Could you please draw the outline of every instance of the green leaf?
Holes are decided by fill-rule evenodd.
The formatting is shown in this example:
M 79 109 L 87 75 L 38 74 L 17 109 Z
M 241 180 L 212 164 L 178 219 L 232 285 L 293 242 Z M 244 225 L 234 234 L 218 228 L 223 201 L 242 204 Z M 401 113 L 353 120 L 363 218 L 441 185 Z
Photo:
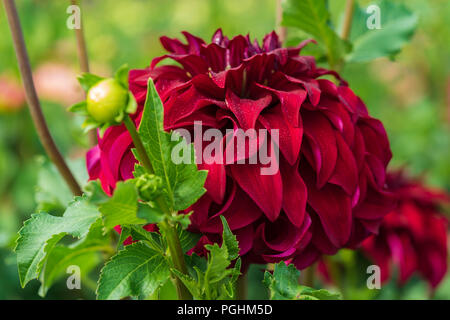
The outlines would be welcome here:
M 101 77 L 90 73 L 84 73 L 77 77 L 77 78 L 81 86 L 85 92 L 90 91 L 88 90 L 100 81 L 104 79 L 104 78 Z
M 105 230 L 106 233 L 117 225 L 134 224 L 142 224 L 146 221 L 137 217 L 138 203 L 138 194 L 135 185 L 131 182 L 119 182 L 117 185 L 113 195 L 109 200 L 101 205 L 99 209 L 102 214 Z
M 300 285 L 299 282 L 300 271 L 296 269 L 293 264 L 286 265 L 283 261 L 275 265 L 273 273 L 266 271 L 264 275 L 264 284 L 270 289 L 270 300 L 330 300 L 341 299 L 341 295 L 337 293 L 333 293 L 323 289 L 318 290 Z
M 178 236 L 184 253 L 185 253 L 194 247 L 198 242 L 201 236 L 201 234 L 197 233 L 192 233 L 180 227 L 182 226 L 177 225 Z
M 38 173 L 38 177 L 35 198 L 37 205 L 37 211 L 42 211 L 50 213 L 62 214 L 73 197 L 72 193 L 63 179 L 53 164 L 41 158 L 38 162 L 41 164 Z M 67 162 L 72 172 L 74 172 L 76 179 L 80 184 L 87 180 L 86 168 L 84 160 L 80 159 L 81 160 L 69 161 Z
M 241 260 L 237 260 L 234 267 L 230 268 L 232 262 L 237 257 L 238 245 L 237 240 L 231 232 L 225 219 L 222 218 L 224 228 L 223 237 L 224 241 L 220 247 L 217 243 L 204 246 L 209 250 L 207 263 L 194 254 L 186 259 L 190 273 L 190 275 L 184 275 L 174 270 L 171 271 L 184 283 L 195 299 L 232 299 L 235 295 L 235 290 L 234 285 L 237 279 L 240 274 Z M 181 240 L 184 237 L 180 236 Z
M 80 267 L 83 276 L 86 276 L 93 268 L 99 264 L 102 260 L 99 254 L 101 251 L 110 250 L 108 237 L 102 236 L 102 223 L 99 218 L 91 227 L 91 229 L 86 237 L 69 246 L 56 245 L 50 253 L 46 261 L 45 266 L 40 278 L 41 286 L 38 293 L 43 297 L 45 296 L 51 286 L 60 278 L 66 274 L 67 267 L 71 265 L 76 265 Z
M 76 113 L 80 115 L 87 116 L 88 114 L 87 109 L 87 105 L 86 101 L 82 101 L 82 102 L 77 103 L 68 108 L 68 111 L 71 112 Z
M 128 89 L 128 80 L 129 68 L 127 64 L 125 64 L 120 67 L 119 67 L 115 73 L 114 78 L 120 82 L 124 87 Z
M 110 199 L 102 189 L 100 181 L 96 180 L 97 181 L 90 181 L 87 185 L 83 187 L 83 190 L 91 202 L 95 204 L 101 204 L 108 201 Z
M 223 245 L 225 245 L 227 249 L 229 257 L 232 260 L 236 259 L 239 255 L 239 246 L 236 237 L 231 231 L 227 222 L 224 216 L 220 216 L 223 226 Z
M 138 241 L 147 241 L 147 243 L 153 250 L 157 251 L 161 254 L 164 255 L 166 248 L 167 248 L 161 235 L 155 232 L 150 232 L 146 230 L 141 226 L 131 225 L 133 226 L 129 226 L 130 233 L 129 234 L 132 238 L 133 240 Z
M 417 25 L 417 16 L 402 4 L 391 1 L 384 0 L 377 3 L 380 9 L 381 29 L 375 29 L 371 30 L 367 28 L 367 21 L 371 14 L 366 13 L 363 9 L 356 5 L 355 11 L 352 24 L 351 37 L 353 41 L 353 50 L 347 58 L 348 61 L 355 62 L 362 62 L 371 60 L 380 57 L 392 57 L 401 51 L 401 50 L 411 39 Z
M 163 212 L 152 203 L 139 203 L 138 205 L 137 216 L 138 218 L 143 219 L 148 223 L 155 224 L 153 223 L 158 223 L 164 220 L 165 216 Z
M 206 191 L 203 186 L 207 175 L 207 171 L 199 171 L 195 163 L 194 150 L 192 145 L 188 148 L 190 153 L 190 164 L 176 164 L 171 160 L 172 150 L 178 143 L 186 143 L 180 136 L 176 141 L 171 141 L 171 135 L 163 130 L 163 105 L 154 85 L 152 79 L 149 79 L 147 96 L 144 110 L 139 130 L 145 148 L 149 156 L 156 175 L 160 176 L 163 180 L 164 194 L 169 207 L 175 211 L 184 210 L 197 201 Z
M 25 221 L 24 225 L 19 232 L 15 251 L 17 255 L 17 261 L 19 272 L 20 281 L 23 288 L 30 280 L 39 277 L 45 259 L 54 247 L 58 241 L 66 235 L 71 235 L 78 238 L 82 238 L 86 236 L 91 226 L 100 215 L 96 206 L 89 202 L 86 196 L 81 197 L 76 197 L 74 201 L 69 204 L 69 206 L 62 217 L 53 216 L 43 212 L 37 214 L 33 214 L 29 220 Z
M 324 0 L 287 0 L 283 2 L 283 13 L 282 24 L 285 26 L 298 28 L 310 35 L 326 48 L 327 56 L 330 66 L 332 67 L 338 64 L 348 48 L 348 44 L 340 38 L 330 26 L 329 24 L 330 16 Z
M 128 92 L 128 102 L 126 107 L 125 108 L 125 112 L 129 114 L 133 114 L 136 112 L 137 108 L 138 107 L 137 102 L 134 96 L 131 92 Z
M 170 278 L 170 270 L 165 258 L 142 242 L 137 242 L 127 246 L 111 259 L 102 269 L 97 290 L 97 297 L 101 300 L 111 300 L 120 299 L 128 296 L 144 298 L 152 294 Z

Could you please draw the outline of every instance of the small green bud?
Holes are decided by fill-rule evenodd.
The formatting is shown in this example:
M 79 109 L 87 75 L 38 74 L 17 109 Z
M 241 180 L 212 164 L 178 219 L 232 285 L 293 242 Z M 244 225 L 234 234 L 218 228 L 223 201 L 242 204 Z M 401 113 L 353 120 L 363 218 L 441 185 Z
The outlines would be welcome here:
M 88 90 L 86 102 L 87 104 L 87 111 L 94 120 L 101 123 L 109 123 L 114 122 L 114 119 L 126 108 L 128 100 L 128 92 L 116 79 L 111 78 L 102 80 Z
M 147 174 L 147 173 L 140 176 L 135 179 L 135 184 L 138 190 L 140 198 L 145 201 L 150 201 L 155 199 L 161 194 L 162 184 L 162 180 L 160 177 L 153 174 Z

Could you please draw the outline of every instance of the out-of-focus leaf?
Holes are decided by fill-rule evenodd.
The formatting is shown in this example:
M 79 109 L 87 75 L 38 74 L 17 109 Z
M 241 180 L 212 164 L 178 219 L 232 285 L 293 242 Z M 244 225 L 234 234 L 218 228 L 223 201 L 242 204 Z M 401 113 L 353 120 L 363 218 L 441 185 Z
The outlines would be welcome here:
M 341 295 L 337 293 L 334 293 L 324 289 L 317 290 L 312 288 L 300 285 L 299 282 L 300 271 L 296 269 L 293 264 L 286 265 L 284 262 L 276 263 L 273 273 L 266 271 L 263 282 L 270 289 L 270 300 L 332 300 L 341 299 Z
M 367 25 L 367 21 L 371 15 L 376 13 L 367 14 L 363 9 L 356 5 L 352 24 L 351 37 L 353 41 L 353 50 L 346 59 L 351 62 L 362 62 L 371 60 L 380 57 L 391 57 L 400 52 L 404 45 L 410 41 L 414 33 L 417 23 L 417 16 L 402 4 L 387 0 L 382 0 L 377 4 L 380 10 L 381 29 L 376 29 L 370 30 Z
M 329 24 L 330 16 L 324 0 L 304 0 L 300 1 L 296 0 L 287 0 L 283 2 L 283 15 L 282 24 L 285 26 L 298 28 L 310 35 L 326 48 L 326 53 L 330 66 L 336 66 L 340 61 L 343 56 L 348 49 L 348 44 L 339 37 Z

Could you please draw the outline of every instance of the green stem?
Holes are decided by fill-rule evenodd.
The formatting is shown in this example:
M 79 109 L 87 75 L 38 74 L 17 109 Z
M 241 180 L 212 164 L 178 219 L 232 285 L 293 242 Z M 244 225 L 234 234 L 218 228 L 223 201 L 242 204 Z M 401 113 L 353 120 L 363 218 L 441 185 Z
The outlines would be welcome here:
M 276 0 L 276 27 L 279 38 L 279 40 L 282 44 L 285 42 L 287 34 L 287 29 L 281 25 L 283 13 L 282 4 L 282 0 Z
M 184 258 L 184 255 L 179 238 L 174 226 L 170 225 L 168 221 L 164 221 L 159 224 L 159 226 L 163 231 L 165 235 L 169 250 L 170 255 L 175 269 L 184 274 L 188 274 L 188 273 Z M 192 296 L 188 290 L 180 280 L 176 276 L 175 281 L 178 297 L 183 300 L 192 300 Z
M 353 17 L 354 7 L 354 0 L 347 0 L 346 4 L 344 21 L 342 29 L 341 37 L 344 41 L 348 39 L 350 34 Z
M 153 174 L 154 172 L 151 163 L 144 146 L 136 129 L 136 127 L 133 121 L 129 116 L 130 115 L 125 115 L 124 121 L 123 121 L 132 138 L 133 142 L 138 154 L 140 159 L 139 159 L 144 167 L 149 173 Z
M 184 274 L 188 274 L 183 252 L 179 238 L 174 226 L 167 221 L 163 221 L 157 225 L 163 230 L 169 248 L 169 252 L 175 269 Z M 124 119 L 124 123 L 131 136 L 141 162 L 144 167 L 149 173 L 153 174 L 154 172 L 152 165 L 141 139 L 137 131 L 134 123 L 130 117 L 127 114 Z M 175 280 L 178 296 L 181 300 L 191 300 L 192 296 L 188 290 L 180 280 L 175 276 Z M 172 214 L 163 198 L 159 197 L 156 201 L 157 204 L 168 217 Z
M 86 43 L 84 33 L 84 27 L 82 19 L 80 17 L 81 21 L 80 20 L 81 25 L 80 28 L 75 28 L 75 33 L 77 44 L 77 50 L 79 63 L 81 72 L 86 73 L 90 72 L 88 55 Z M 98 144 L 96 130 L 90 130 L 88 134 L 89 144 L 92 145 Z M 79 1 L 77 0 L 69 0 L 72 5 L 80 6 Z

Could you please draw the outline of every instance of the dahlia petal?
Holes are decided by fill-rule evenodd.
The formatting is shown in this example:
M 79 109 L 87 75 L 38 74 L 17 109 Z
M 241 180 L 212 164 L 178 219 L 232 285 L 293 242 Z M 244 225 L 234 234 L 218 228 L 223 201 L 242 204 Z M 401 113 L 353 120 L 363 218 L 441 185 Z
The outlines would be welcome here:
M 272 223 L 262 223 L 258 228 L 257 232 L 266 246 L 272 250 L 279 252 L 284 252 L 288 250 L 292 249 L 296 250 L 296 245 L 306 233 L 311 224 L 311 220 L 308 216 L 300 228 L 294 227 L 286 217 L 282 215 L 277 220 Z
M 200 55 L 201 47 L 205 44 L 204 40 L 189 33 L 190 32 L 183 31 L 182 33 L 185 37 L 188 42 L 189 49 L 189 53 L 191 54 Z
M 320 100 L 321 91 L 319 85 L 318 81 L 314 79 L 300 79 L 286 75 L 286 77 L 289 81 L 303 85 L 308 94 L 309 99 L 311 103 L 313 106 L 317 106 Z
M 389 234 L 387 240 L 391 253 L 393 261 L 399 266 L 399 282 L 404 285 L 409 279 L 412 275 L 417 267 L 417 254 L 414 248 L 411 243 L 411 239 L 405 235 L 399 234 Z
M 307 166 L 300 164 L 300 170 L 303 178 L 307 186 L 308 194 L 308 203 L 315 211 L 318 215 L 324 230 L 332 243 L 337 247 L 341 247 L 345 245 L 350 236 L 352 223 L 351 202 L 351 198 L 339 187 L 332 184 L 327 184 L 319 190 L 315 184 L 311 173 L 307 172 Z
M 174 39 L 165 36 L 161 36 L 163 37 L 160 37 L 160 41 L 163 47 L 168 51 L 175 54 L 184 54 L 188 53 L 188 45 L 184 44 L 179 40 L 174 38 Z
M 317 41 L 313 39 L 305 39 L 307 40 L 303 40 L 298 46 L 290 48 L 288 48 L 289 56 L 292 57 L 298 56 L 303 48 L 309 44 L 312 43 L 317 44 Z
M 233 231 L 239 244 L 239 255 L 242 256 L 249 252 L 251 249 L 253 245 L 253 240 L 254 228 L 251 224 L 243 228 L 236 230 Z
M 363 252 L 370 258 L 374 260 L 375 264 L 379 266 L 381 271 L 380 277 L 381 283 L 385 283 L 389 279 L 391 274 L 390 265 L 390 251 L 388 247 L 382 239 L 374 236 L 373 236 L 366 239 L 362 244 Z
M 165 103 L 164 124 L 166 126 L 170 126 L 174 124 L 178 121 L 190 115 L 196 111 L 208 106 L 213 105 L 220 105 L 224 106 L 224 102 L 207 97 L 201 93 L 193 86 L 191 86 L 184 92 L 178 95 L 172 97 Z
M 281 107 L 277 105 L 268 112 L 263 113 L 260 117 L 259 120 L 268 131 L 273 130 L 271 129 L 279 130 L 279 148 L 286 160 L 292 165 L 296 162 L 299 156 L 303 133 L 303 127 L 294 128 L 283 116 L 281 111 Z
M 272 32 L 266 35 L 263 40 L 263 44 L 262 47 L 264 51 L 272 51 L 276 49 L 280 48 L 281 44 L 279 40 L 278 36 L 273 30 Z
M 305 216 L 306 203 L 307 199 L 307 189 L 300 175 L 297 170 L 297 167 L 293 167 L 289 165 L 283 161 L 281 161 L 281 172 L 283 184 L 283 209 L 291 222 L 295 226 L 299 227 L 303 224 Z
M 276 90 L 269 87 L 257 84 L 257 86 L 266 90 L 276 95 L 280 102 L 281 108 L 283 113 L 290 124 L 295 127 L 300 127 L 299 118 L 299 113 L 301 106 L 305 100 L 307 95 L 306 90 L 298 89 L 290 91 L 286 91 Z
M 165 59 L 169 58 L 174 60 L 183 66 L 186 70 L 188 72 L 192 75 L 202 74 L 206 74 L 208 71 L 208 67 L 205 61 L 199 56 L 191 54 L 183 54 L 179 55 L 175 54 L 169 54 L 156 58 L 154 58 L 150 66 L 151 69 L 154 69 L 158 63 Z
M 263 167 L 258 164 L 234 164 L 230 166 L 232 175 L 239 185 L 256 203 L 263 211 L 270 221 L 275 221 L 279 215 L 282 207 L 283 189 L 281 175 L 279 171 L 273 175 L 261 175 L 260 169 Z M 274 158 L 273 161 L 277 161 Z
M 260 218 L 263 214 L 261 210 L 255 204 L 240 188 L 236 188 L 236 193 L 232 199 L 228 208 L 225 205 L 224 208 L 208 219 L 208 220 L 201 228 L 201 232 L 221 233 L 223 226 L 220 217 L 221 214 L 225 217 L 231 230 L 235 230 L 243 228 L 251 224 Z
M 358 181 L 358 171 L 355 160 L 351 151 L 344 140 L 340 135 L 336 135 L 336 139 L 338 148 L 338 155 L 334 172 L 329 181 L 331 183 L 336 184 L 342 187 L 349 196 L 353 195 L 356 189 Z
M 226 69 L 226 50 L 225 48 L 218 45 L 219 44 L 212 43 L 203 48 L 202 53 L 208 63 L 208 64 L 211 68 L 212 71 L 217 73 Z
M 230 41 L 228 45 L 229 54 L 227 56 L 226 65 L 231 67 L 233 68 L 239 66 L 245 57 L 247 46 L 247 42 L 244 36 L 239 35 L 230 40 Z
M 343 137 L 349 146 L 353 146 L 354 142 L 355 128 L 350 116 L 348 112 L 342 104 L 331 99 L 323 98 L 321 100 L 320 107 L 324 115 L 326 115 L 329 120 L 333 125 L 343 136 Z
M 224 40 L 226 40 L 227 42 L 228 38 L 224 36 L 221 28 L 218 28 L 214 34 L 213 34 L 211 42 L 216 44 L 219 45 L 223 46 L 227 46 L 227 43 L 224 43 Z
M 306 268 L 311 265 L 318 260 L 321 255 L 320 251 L 316 249 L 313 245 L 310 245 L 304 250 L 296 254 L 292 262 L 295 265 L 297 269 L 302 270 Z
M 225 196 L 226 186 L 226 173 L 224 164 L 209 161 L 212 159 L 203 159 L 202 163 L 197 165 L 199 170 L 208 170 L 208 175 L 204 186 L 207 190 L 207 194 L 213 199 L 213 201 L 219 204 L 223 202 Z
M 329 122 L 320 112 L 312 112 L 304 110 L 302 113 L 304 132 L 309 140 L 314 143 L 310 144 L 316 163 L 316 168 L 318 172 L 317 177 L 317 185 L 319 189 L 329 180 L 335 168 L 338 155 L 337 150 L 336 135 Z
M 95 180 L 99 178 L 101 169 L 101 165 L 100 161 L 101 155 L 101 151 L 98 145 L 96 145 L 96 146 L 92 148 L 87 152 L 86 157 L 86 165 L 90 180 Z
M 341 102 L 345 105 L 350 112 L 355 113 L 359 116 L 367 116 L 368 114 L 367 108 L 359 97 L 355 95 L 355 93 L 348 87 L 344 85 L 338 87 L 338 97 Z
M 199 200 L 186 210 L 186 213 L 193 211 L 192 215 L 190 217 L 191 223 L 188 228 L 189 231 L 194 232 L 200 232 L 202 226 L 206 224 L 209 218 L 209 212 L 212 202 L 212 198 L 208 194 L 204 194 Z
M 121 161 L 120 168 L 120 176 L 121 180 L 126 180 L 135 178 L 134 177 L 133 173 L 134 171 L 135 165 L 137 161 L 130 149 L 125 154 Z
M 125 131 L 115 140 L 111 146 L 111 152 L 109 152 L 108 157 L 109 166 L 111 169 L 112 174 L 115 180 L 119 180 L 119 170 L 122 158 L 127 150 L 132 144 L 132 140 L 130 135 L 129 135 L 128 131 Z
M 235 95 L 232 91 L 228 90 L 226 94 L 226 104 L 229 110 L 231 110 L 236 117 L 241 127 L 245 130 L 255 128 L 255 124 L 258 117 L 262 110 L 267 107 L 270 103 L 272 99 L 270 95 L 267 95 L 257 100 L 242 99 Z
M 386 167 L 392 157 L 392 154 L 390 148 L 389 143 L 386 132 L 383 126 L 380 121 L 372 118 L 366 118 L 358 120 L 358 126 L 364 138 L 365 143 L 366 151 L 374 155 L 380 159 L 385 167 Z

